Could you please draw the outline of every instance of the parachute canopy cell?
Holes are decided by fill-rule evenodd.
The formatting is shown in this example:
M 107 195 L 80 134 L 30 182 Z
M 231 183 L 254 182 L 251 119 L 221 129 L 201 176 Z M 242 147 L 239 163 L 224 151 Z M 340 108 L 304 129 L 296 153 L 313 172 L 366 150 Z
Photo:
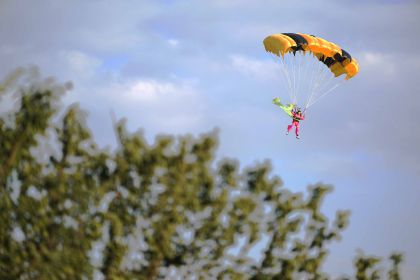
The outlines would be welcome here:
M 289 53 L 295 54 L 297 51 L 310 52 L 320 61 L 324 63 L 336 77 L 340 76 L 344 74 L 346 75 L 345 79 L 347 80 L 355 76 L 359 72 L 359 67 L 357 62 L 350 54 L 334 43 L 313 35 L 297 33 L 282 33 L 280 34 L 274 34 L 269 36 L 264 39 L 263 43 L 266 51 L 272 53 L 277 56 L 283 56 Z

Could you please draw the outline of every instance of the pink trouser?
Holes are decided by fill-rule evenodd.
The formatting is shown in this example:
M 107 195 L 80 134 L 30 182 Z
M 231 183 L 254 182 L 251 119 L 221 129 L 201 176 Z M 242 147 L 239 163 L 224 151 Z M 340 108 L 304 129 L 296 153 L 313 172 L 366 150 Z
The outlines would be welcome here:
M 295 132 L 297 137 L 299 134 L 299 122 L 297 121 L 293 121 L 291 125 L 287 125 L 289 126 L 287 128 L 288 134 L 294 125 L 296 128 Z

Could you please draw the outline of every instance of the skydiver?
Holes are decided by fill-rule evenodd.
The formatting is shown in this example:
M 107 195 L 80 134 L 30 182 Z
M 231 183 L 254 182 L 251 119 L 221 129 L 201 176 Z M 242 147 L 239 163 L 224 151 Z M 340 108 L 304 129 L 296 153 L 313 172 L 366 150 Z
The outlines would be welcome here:
M 277 97 L 273 99 L 273 103 L 278 106 L 289 116 L 293 119 L 292 124 L 288 126 L 286 135 L 289 134 L 289 133 L 293 126 L 296 126 L 296 138 L 299 139 L 299 121 L 304 119 L 305 117 L 303 113 L 301 112 L 300 108 L 297 107 L 296 104 L 291 104 L 283 105 L 281 102 L 279 97 Z
M 300 139 L 299 134 L 299 121 L 305 119 L 305 115 L 302 113 L 300 108 L 296 107 L 291 112 L 292 116 L 292 124 L 290 125 L 288 125 L 286 135 L 288 135 L 293 126 L 297 127 L 295 129 L 296 138 L 299 139 Z

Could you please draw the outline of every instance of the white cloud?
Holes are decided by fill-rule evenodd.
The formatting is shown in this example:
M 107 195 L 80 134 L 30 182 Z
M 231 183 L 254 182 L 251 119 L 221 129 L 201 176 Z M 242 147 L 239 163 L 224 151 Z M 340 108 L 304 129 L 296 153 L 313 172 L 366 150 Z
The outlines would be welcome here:
M 141 127 L 153 135 L 157 133 L 171 133 L 175 134 L 206 131 L 205 123 L 207 106 L 205 101 L 206 97 L 202 94 L 196 82 L 188 80 L 162 80 L 141 78 L 131 79 L 121 78 L 103 83 L 99 86 L 92 85 L 79 91 L 78 95 L 84 103 L 83 107 L 87 109 L 95 120 L 92 126 L 94 130 L 99 127 L 103 127 L 103 121 L 109 119 L 109 110 L 113 110 L 118 118 L 126 118 L 129 120 L 128 124 L 130 129 Z
M 358 57 L 358 61 L 361 71 L 379 71 L 388 76 L 394 76 L 397 68 L 396 65 L 396 57 L 391 54 L 382 53 L 378 52 L 364 52 Z
M 278 66 L 274 61 L 264 60 L 266 61 L 249 58 L 245 56 L 236 54 L 230 57 L 232 67 L 236 70 L 246 75 L 255 79 L 265 80 L 274 79 L 278 76 L 278 70 L 279 72 Z
M 63 51 L 59 52 L 58 56 L 62 67 L 66 69 L 71 78 L 76 78 L 82 80 L 86 80 L 90 79 L 95 78 L 102 64 L 101 60 L 98 59 L 83 52 L 75 50 L 69 50 L 67 51 Z
M 380 62 L 384 60 L 383 57 L 385 56 L 378 53 L 376 53 L 366 52 L 362 54 L 362 59 L 365 63 L 366 66 L 372 65 L 376 65 L 380 63 Z
M 179 83 L 164 81 L 160 81 L 152 79 L 135 79 L 137 80 L 123 81 L 114 85 L 111 91 L 120 92 L 112 96 L 118 96 L 119 102 L 130 104 L 134 102 L 145 104 L 155 104 L 172 102 L 179 103 L 177 102 L 184 103 L 196 99 L 198 94 L 198 89 L 188 82 L 184 81 L 180 81 Z
M 170 39 L 167 41 L 170 46 L 173 47 L 177 47 L 179 44 L 179 40 L 174 39 Z

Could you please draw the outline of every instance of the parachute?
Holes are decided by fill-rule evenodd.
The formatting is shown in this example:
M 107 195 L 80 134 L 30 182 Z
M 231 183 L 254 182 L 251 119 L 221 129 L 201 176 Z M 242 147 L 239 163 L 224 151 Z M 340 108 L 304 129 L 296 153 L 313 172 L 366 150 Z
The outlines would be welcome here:
M 280 65 L 283 81 L 291 103 L 298 105 L 306 110 L 320 99 L 348 80 L 355 76 L 359 70 L 358 62 L 347 52 L 336 44 L 316 36 L 312 35 L 297 33 L 282 33 L 271 35 L 265 38 L 263 42 L 266 51 L 271 54 L 274 60 Z

